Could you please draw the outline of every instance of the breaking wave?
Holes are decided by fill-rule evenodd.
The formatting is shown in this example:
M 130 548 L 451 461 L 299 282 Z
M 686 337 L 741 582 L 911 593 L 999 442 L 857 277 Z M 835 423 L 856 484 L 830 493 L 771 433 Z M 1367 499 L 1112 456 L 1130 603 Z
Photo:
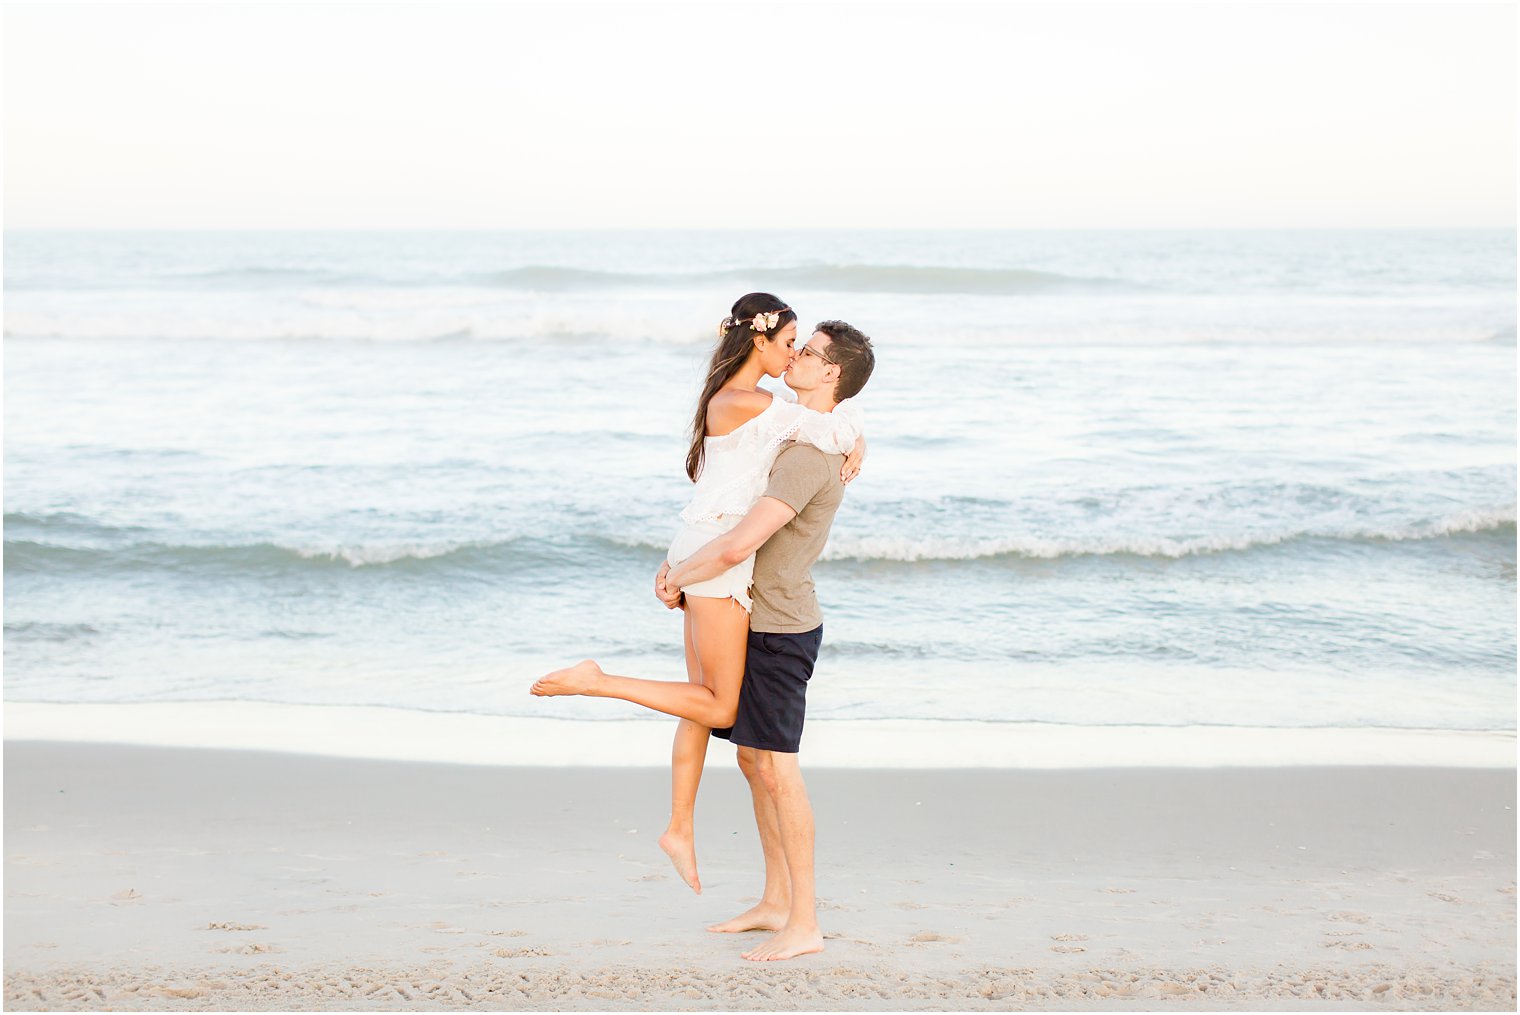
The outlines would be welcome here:
M 526 535 L 494 540 L 452 540 L 329 544 L 265 542 L 188 544 L 142 540 L 142 531 L 90 525 L 74 517 L 6 515 L 7 529 L 24 524 L 29 538 L 6 538 L 6 570 L 103 569 L 155 567 L 164 569 L 262 572 L 311 569 L 403 568 L 409 572 L 448 571 L 486 574 L 538 572 L 588 560 L 656 559 L 668 549 L 664 541 L 638 537 L 621 538 L 591 534 L 567 534 L 551 540 Z M 1513 505 L 1505 508 L 1469 510 L 1425 522 L 1384 526 L 1309 526 L 1268 531 L 1188 537 L 1138 533 L 1062 538 L 1031 534 L 1001 537 L 872 535 L 837 532 L 831 540 L 823 560 L 895 563 L 952 562 L 1132 556 L 1169 559 L 1208 554 L 1249 552 L 1310 540 L 1368 543 L 1437 540 L 1465 535 L 1515 540 L 1517 514 Z

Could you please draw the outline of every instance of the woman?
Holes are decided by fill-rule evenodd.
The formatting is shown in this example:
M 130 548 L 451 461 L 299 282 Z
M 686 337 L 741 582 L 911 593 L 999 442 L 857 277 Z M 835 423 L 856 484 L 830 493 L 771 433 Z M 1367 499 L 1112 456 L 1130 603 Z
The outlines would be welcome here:
M 797 316 L 783 301 L 768 293 L 750 293 L 738 300 L 718 330 L 719 338 L 695 414 L 686 472 L 697 485 L 667 557 L 672 567 L 738 524 L 764 492 L 770 468 L 785 440 L 800 440 L 832 453 L 850 453 L 840 476 L 847 483 L 857 472 L 864 447 L 859 409 L 846 399 L 831 413 L 816 412 L 759 388 L 761 376 L 779 377 L 792 362 Z M 587 694 L 622 698 L 681 718 L 672 751 L 672 811 L 669 825 L 659 842 L 686 883 L 700 894 L 694 847 L 693 812 L 711 728 L 732 726 L 744 672 L 750 604 L 749 589 L 754 562 L 753 556 L 716 578 L 684 588 L 686 683 L 619 678 L 610 689 L 594 661 L 549 674 L 533 685 L 534 695 Z

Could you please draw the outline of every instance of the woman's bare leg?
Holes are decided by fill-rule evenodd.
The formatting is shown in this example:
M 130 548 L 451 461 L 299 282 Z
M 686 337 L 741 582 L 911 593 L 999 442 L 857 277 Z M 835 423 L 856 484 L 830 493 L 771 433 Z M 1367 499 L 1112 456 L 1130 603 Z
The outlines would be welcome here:
M 580 695 L 618 698 L 695 722 L 707 728 L 731 727 L 736 712 L 747 648 L 748 612 L 731 598 L 717 599 L 687 596 L 687 612 L 693 624 L 693 641 L 701 666 L 703 682 L 649 680 L 605 673 L 591 660 L 545 675 L 532 686 L 531 693 L 541 696 Z
M 670 858 L 682 880 L 699 895 L 701 890 L 694 847 L 694 810 L 696 797 L 704 767 L 710 732 L 709 728 L 686 719 L 679 719 L 672 747 L 672 799 L 670 820 L 666 830 L 659 840 L 660 847 Z M 684 617 L 684 636 L 688 682 L 703 683 L 701 664 L 693 639 L 693 616 L 688 612 Z
M 687 596 L 684 629 L 688 680 L 684 682 L 649 680 L 606 674 L 592 660 L 548 674 L 533 685 L 532 694 L 545 696 L 577 694 L 621 698 L 681 718 L 672 747 L 672 806 L 670 823 L 658 842 L 687 884 L 701 894 L 694 847 L 694 805 L 705 762 L 710 729 L 732 726 L 744 672 L 748 635 L 749 613 L 734 600 Z

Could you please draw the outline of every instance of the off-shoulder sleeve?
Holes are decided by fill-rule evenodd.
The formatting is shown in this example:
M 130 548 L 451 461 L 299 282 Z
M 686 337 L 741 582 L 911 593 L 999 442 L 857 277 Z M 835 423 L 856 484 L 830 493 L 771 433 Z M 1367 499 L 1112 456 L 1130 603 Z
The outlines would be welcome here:
M 832 413 L 822 413 L 791 402 L 776 403 L 768 446 L 775 447 L 788 440 L 797 440 L 811 445 L 827 453 L 846 454 L 853 450 L 864 429 L 864 410 L 851 398 L 838 403 Z

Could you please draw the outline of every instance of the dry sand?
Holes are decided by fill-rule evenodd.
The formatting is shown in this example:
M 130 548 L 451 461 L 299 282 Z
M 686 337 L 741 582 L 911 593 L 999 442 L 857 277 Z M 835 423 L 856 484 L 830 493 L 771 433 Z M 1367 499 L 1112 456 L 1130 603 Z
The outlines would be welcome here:
M 1511 769 L 1384 767 L 891 771 L 819 769 L 807 773 L 816 810 L 825 953 L 788 963 L 753 965 L 737 957 L 757 936 L 716 936 L 702 927 L 745 908 L 759 891 L 759 857 L 743 782 L 727 767 L 710 767 L 698 818 L 704 896 L 691 895 L 654 845 L 666 813 L 666 775 L 658 769 L 517 768 L 358 760 L 260 752 L 10 741 L 5 742 L 5 997 L 9 1009 L 1047 1009 L 1515 1009 L 1515 772 Z

